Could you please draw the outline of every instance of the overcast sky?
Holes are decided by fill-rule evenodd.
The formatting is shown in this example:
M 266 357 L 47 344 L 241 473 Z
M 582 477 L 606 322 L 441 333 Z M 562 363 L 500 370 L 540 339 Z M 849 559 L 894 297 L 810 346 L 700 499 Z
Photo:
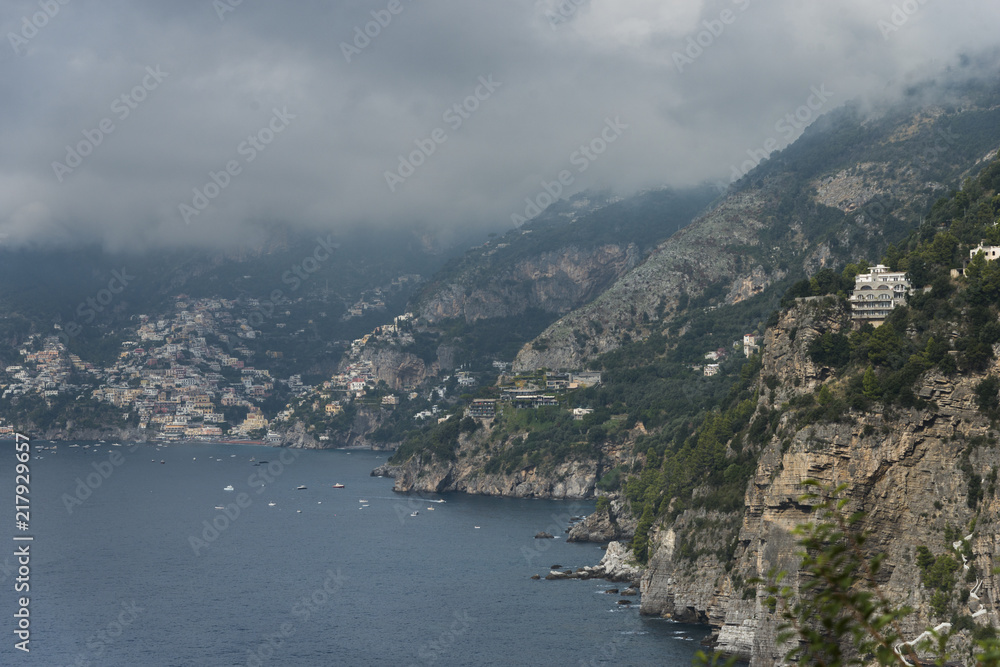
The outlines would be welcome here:
M 294 2 L 251 0 L 0 0 L 0 234 L 7 242 L 100 242 L 110 247 L 240 243 L 271 222 L 335 230 L 355 224 L 503 230 L 546 190 L 570 193 L 589 187 L 611 187 L 623 193 L 654 186 L 724 179 L 769 139 L 787 145 L 792 124 L 777 125 L 789 112 L 808 122 L 852 98 L 890 94 L 903 83 L 953 65 L 960 56 L 996 48 L 1000 3 L 987 0 L 770 0 L 574 0 Z

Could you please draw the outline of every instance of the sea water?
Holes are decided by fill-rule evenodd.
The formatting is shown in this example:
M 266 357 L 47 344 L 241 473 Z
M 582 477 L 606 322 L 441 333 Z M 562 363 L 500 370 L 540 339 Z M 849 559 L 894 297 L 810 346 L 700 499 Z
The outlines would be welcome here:
M 49 443 L 33 442 L 30 484 L 31 534 L 30 593 L 15 593 L 14 442 L 0 442 L 0 498 L 7 498 L 0 569 L 0 664 L 7 665 L 604 665 L 689 665 L 706 629 L 639 616 L 637 605 L 617 605 L 620 597 L 603 591 L 624 586 L 600 580 L 545 581 L 529 579 L 557 564 L 568 569 L 598 563 L 603 553 L 597 545 L 565 542 L 569 518 L 591 512 L 591 502 L 509 499 L 461 495 L 394 494 L 391 480 L 368 475 L 388 455 L 370 451 L 308 451 L 221 444 L 122 445 L 61 442 L 53 452 Z M 14 649 L 17 597 L 30 596 L 30 654 Z M 558 539 L 534 539 L 543 530 Z

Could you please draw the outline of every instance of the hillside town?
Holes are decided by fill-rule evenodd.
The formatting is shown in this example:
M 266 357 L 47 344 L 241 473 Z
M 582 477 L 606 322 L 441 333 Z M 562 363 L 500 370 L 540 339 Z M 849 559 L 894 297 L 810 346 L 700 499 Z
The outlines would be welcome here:
M 69 351 L 66 334 L 57 323 L 51 335 L 32 334 L 19 351 L 20 362 L 0 369 L 0 396 L 9 404 L 11 398 L 40 398 L 51 408 L 56 402 L 90 400 L 117 410 L 122 423 L 134 427 L 148 439 L 169 440 L 247 441 L 280 444 L 283 430 L 296 420 L 298 410 L 335 418 L 354 402 L 393 411 L 405 401 L 426 399 L 427 405 L 410 416 L 414 421 L 443 420 L 438 402 L 462 392 L 474 391 L 480 384 L 480 374 L 463 369 L 437 377 L 426 387 L 409 384 L 393 390 L 380 380 L 366 352 L 381 348 L 407 349 L 414 344 L 412 313 L 405 313 L 357 339 L 343 342 L 345 353 L 336 372 L 316 386 L 306 386 L 299 374 L 276 378 L 266 366 L 282 354 L 268 349 L 261 360 L 248 343 L 260 337 L 259 301 L 250 298 L 244 303 L 223 299 L 191 299 L 183 295 L 176 297 L 172 314 L 160 316 L 140 315 L 113 361 L 103 366 L 87 362 Z M 574 389 L 598 385 L 602 375 L 593 372 L 547 373 L 521 377 L 508 374 L 509 362 L 493 361 L 500 401 L 520 410 L 559 405 L 559 395 Z M 484 402 L 468 411 L 478 417 L 487 417 Z M 13 429 L 0 419 L 0 434 Z

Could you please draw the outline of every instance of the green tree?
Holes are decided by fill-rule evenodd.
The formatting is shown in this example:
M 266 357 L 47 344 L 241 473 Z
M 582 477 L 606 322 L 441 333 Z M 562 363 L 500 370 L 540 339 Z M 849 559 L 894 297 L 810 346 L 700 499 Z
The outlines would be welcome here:
M 874 400 L 878 400 L 881 396 L 882 392 L 880 384 L 872 366 L 868 366 L 863 377 L 863 393 L 865 397 Z

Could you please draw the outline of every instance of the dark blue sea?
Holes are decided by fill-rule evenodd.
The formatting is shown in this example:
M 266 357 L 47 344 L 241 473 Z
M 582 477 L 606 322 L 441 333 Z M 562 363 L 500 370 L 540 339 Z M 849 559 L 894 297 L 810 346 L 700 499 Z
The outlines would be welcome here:
M 368 476 L 387 454 L 364 451 L 301 451 L 237 445 L 198 444 L 72 447 L 32 441 L 29 531 L 19 531 L 15 524 L 14 442 L 0 442 L 0 539 L 7 545 L 0 556 L 0 665 L 200 666 L 229 665 L 688 665 L 706 629 L 643 617 L 602 591 L 616 585 L 601 581 L 532 581 L 555 564 L 574 568 L 598 563 L 603 552 L 594 544 L 566 544 L 563 534 L 570 517 L 590 512 L 592 503 L 488 498 L 459 495 L 411 496 L 392 493 L 392 480 Z M 30 535 L 30 654 L 15 649 L 17 565 L 14 535 Z M 540 530 L 560 536 L 554 540 L 533 539 Z M 253 467 L 251 457 L 269 462 Z

